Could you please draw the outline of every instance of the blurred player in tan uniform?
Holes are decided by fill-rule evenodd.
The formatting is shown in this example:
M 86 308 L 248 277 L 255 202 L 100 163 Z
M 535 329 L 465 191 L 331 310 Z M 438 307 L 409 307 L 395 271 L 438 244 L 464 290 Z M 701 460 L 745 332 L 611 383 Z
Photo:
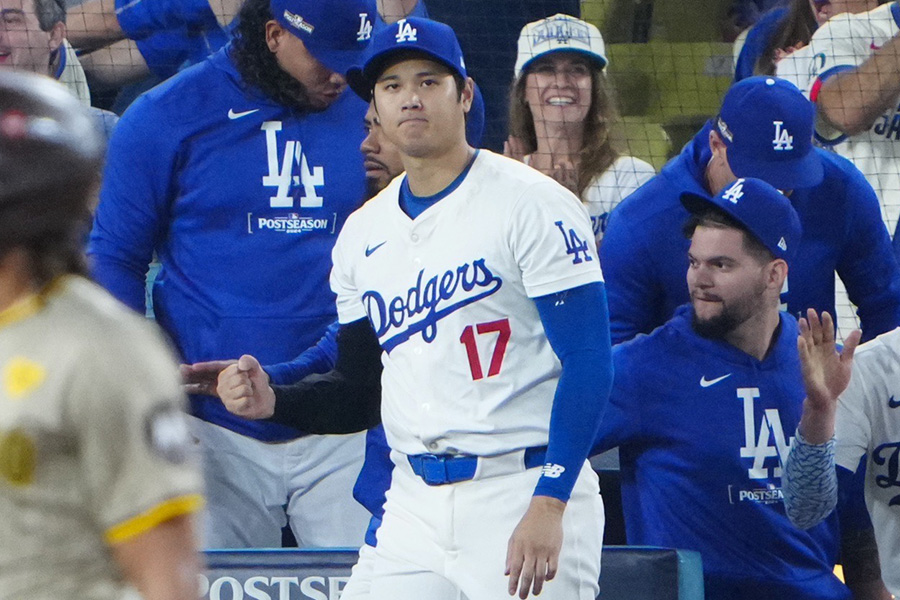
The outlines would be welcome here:
M 0 516 L 0 599 L 30 600 L 47 599 L 106 600 L 136 598 L 147 600 L 191 600 L 196 599 L 198 564 L 190 515 L 202 505 L 199 473 L 190 459 L 190 442 L 183 419 L 177 367 L 158 333 L 85 277 L 80 253 L 90 200 L 95 190 L 104 148 L 88 111 L 59 84 L 44 76 L 4 72 L 0 76 Z

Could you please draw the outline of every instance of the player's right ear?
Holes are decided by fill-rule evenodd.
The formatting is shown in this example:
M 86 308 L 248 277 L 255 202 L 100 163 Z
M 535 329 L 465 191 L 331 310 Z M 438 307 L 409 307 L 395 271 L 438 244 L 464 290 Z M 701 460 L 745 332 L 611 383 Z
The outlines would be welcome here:
M 474 89 L 475 83 L 473 78 L 467 76 L 461 96 L 461 101 L 463 105 L 464 112 L 468 113 L 471 109 L 474 98 Z
M 718 151 L 725 148 L 725 144 L 718 132 L 713 129 L 709 133 L 709 146 L 712 152 L 714 156 Z
M 273 54 L 276 54 L 280 46 L 282 37 L 288 33 L 282 26 L 281 24 L 274 20 L 269 20 L 265 25 L 266 42 L 269 49 Z
M 788 275 L 788 265 L 786 261 L 780 258 L 774 260 L 768 265 L 767 282 L 767 287 L 772 290 L 775 295 L 780 295 Z
M 49 48 L 51 54 L 60 49 L 63 44 L 67 31 L 65 23 L 61 21 L 56 23 L 50 31 Z

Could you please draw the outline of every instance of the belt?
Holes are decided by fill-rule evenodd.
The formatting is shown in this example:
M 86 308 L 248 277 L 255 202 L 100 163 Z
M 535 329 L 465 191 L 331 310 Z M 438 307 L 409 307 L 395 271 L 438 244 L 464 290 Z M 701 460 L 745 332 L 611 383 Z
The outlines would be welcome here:
M 480 461 L 489 461 L 493 457 L 483 457 L 464 455 L 442 454 L 419 454 L 417 455 L 407 455 L 408 461 L 414 473 L 421 478 L 427 485 L 436 486 L 470 480 L 474 478 Z M 547 446 L 526 448 L 524 452 L 524 464 L 525 470 L 544 465 Z

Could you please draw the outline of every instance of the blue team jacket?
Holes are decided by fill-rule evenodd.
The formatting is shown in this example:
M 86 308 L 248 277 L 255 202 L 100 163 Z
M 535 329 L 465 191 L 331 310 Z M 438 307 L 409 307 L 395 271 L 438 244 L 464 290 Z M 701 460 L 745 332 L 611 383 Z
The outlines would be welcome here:
M 316 342 L 336 316 L 335 299 L 328 282 L 333 244 L 346 217 L 363 203 L 365 180 L 359 146 L 364 134 L 361 122 L 368 106 L 348 90 L 325 112 L 299 116 L 243 83 L 229 55 L 230 44 L 205 61 L 186 70 L 137 99 L 122 118 L 112 138 L 89 250 L 95 278 L 127 305 L 144 312 L 144 275 L 154 251 L 163 265 L 153 291 L 155 313 L 185 362 L 233 358 L 249 352 L 266 364 L 288 361 Z M 248 421 L 229 414 L 217 398 L 192 397 L 191 410 L 201 418 L 266 441 L 292 439 L 301 432 L 268 423 Z
M 814 188 L 792 190 L 790 199 L 800 218 L 803 234 L 796 256 L 789 266 L 788 289 L 781 296 L 788 312 L 796 316 L 810 307 L 834 314 L 834 271 L 838 273 L 846 286 L 850 299 L 857 307 L 865 341 L 900 325 L 900 272 L 874 191 L 856 167 L 843 158 L 820 149 L 815 149 L 823 161 L 825 173 L 824 181 Z M 613 344 L 630 339 L 639 333 L 648 333 L 671 317 L 677 307 L 689 300 L 686 281 L 689 241 L 683 237 L 682 228 L 689 215 L 678 198 L 686 191 L 709 196 L 705 186 L 705 168 L 711 157 L 708 141 L 711 124 L 709 123 L 655 177 L 628 197 L 612 211 L 600 251 L 601 261 L 607 288 Z
M 781 467 L 800 418 L 804 393 L 796 344 L 798 329 L 795 318 L 781 312 L 781 329 L 775 346 L 762 362 L 726 343 L 698 337 L 690 327 L 691 306 L 683 306 L 665 326 L 613 348 L 615 376 L 608 408 L 598 434 L 597 452 L 619 445 L 623 503 L 628 543 L 698 550 L 702 556 L 707 600 L 778 598 L 797 600 L 832 600 L 850 598 L 850 593 L 832 573 L 838 541 L 836 513 L 807 532 L 792 525 L 785 514 L 781 492 Z

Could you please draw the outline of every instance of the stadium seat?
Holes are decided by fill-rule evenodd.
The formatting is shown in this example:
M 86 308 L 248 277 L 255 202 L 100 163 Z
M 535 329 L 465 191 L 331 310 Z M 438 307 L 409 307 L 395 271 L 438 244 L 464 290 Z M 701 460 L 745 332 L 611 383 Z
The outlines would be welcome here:
M 642 43 L 649 40 L 653 0 L 582 0 L 581 5 L 582 19 L 592 23 L 600 29 L 606 43 L 629 43 L 633 42 Z
M 641 117 L 623 117 L 622 125 L 626 154 L 642 159 L 650 163 L 658 171 L 671 156 L 672 148 L 668 133 L 660 123 Z
M 677 42 L 704 42 L 721 39 L 721 27 L 732 0 L 693 0 L 688 4 L 681 0 L 653 0 L 650 33 L 650 39 L 654 41 Z M 685 9 L 689 6 L 690 10 Z
M 607 47 L 610 75 L 618 91 L 620 107 L 623 115 L 639 115 L 656 117 L 662 123 L 668 118 L 685 115 L 712 115 L 717 111 L 721 98 L 732 81 L 731 46 L 724 43 L 676 43 L 653 42 L 646 44 L 612 44 Z
M 723 43 L 682 43 L 653 42 L 646 44 L 612 44 L 607 47 L 610 76 L 617 89 L 621 113 L 629 117 L 643 117 L 645 122 L 661 124 L 671 142 L 671 152 L 677 153 L 684 144 L 718 109 L 722 96 L 731 84 L 733 64 L 730 45 Z

